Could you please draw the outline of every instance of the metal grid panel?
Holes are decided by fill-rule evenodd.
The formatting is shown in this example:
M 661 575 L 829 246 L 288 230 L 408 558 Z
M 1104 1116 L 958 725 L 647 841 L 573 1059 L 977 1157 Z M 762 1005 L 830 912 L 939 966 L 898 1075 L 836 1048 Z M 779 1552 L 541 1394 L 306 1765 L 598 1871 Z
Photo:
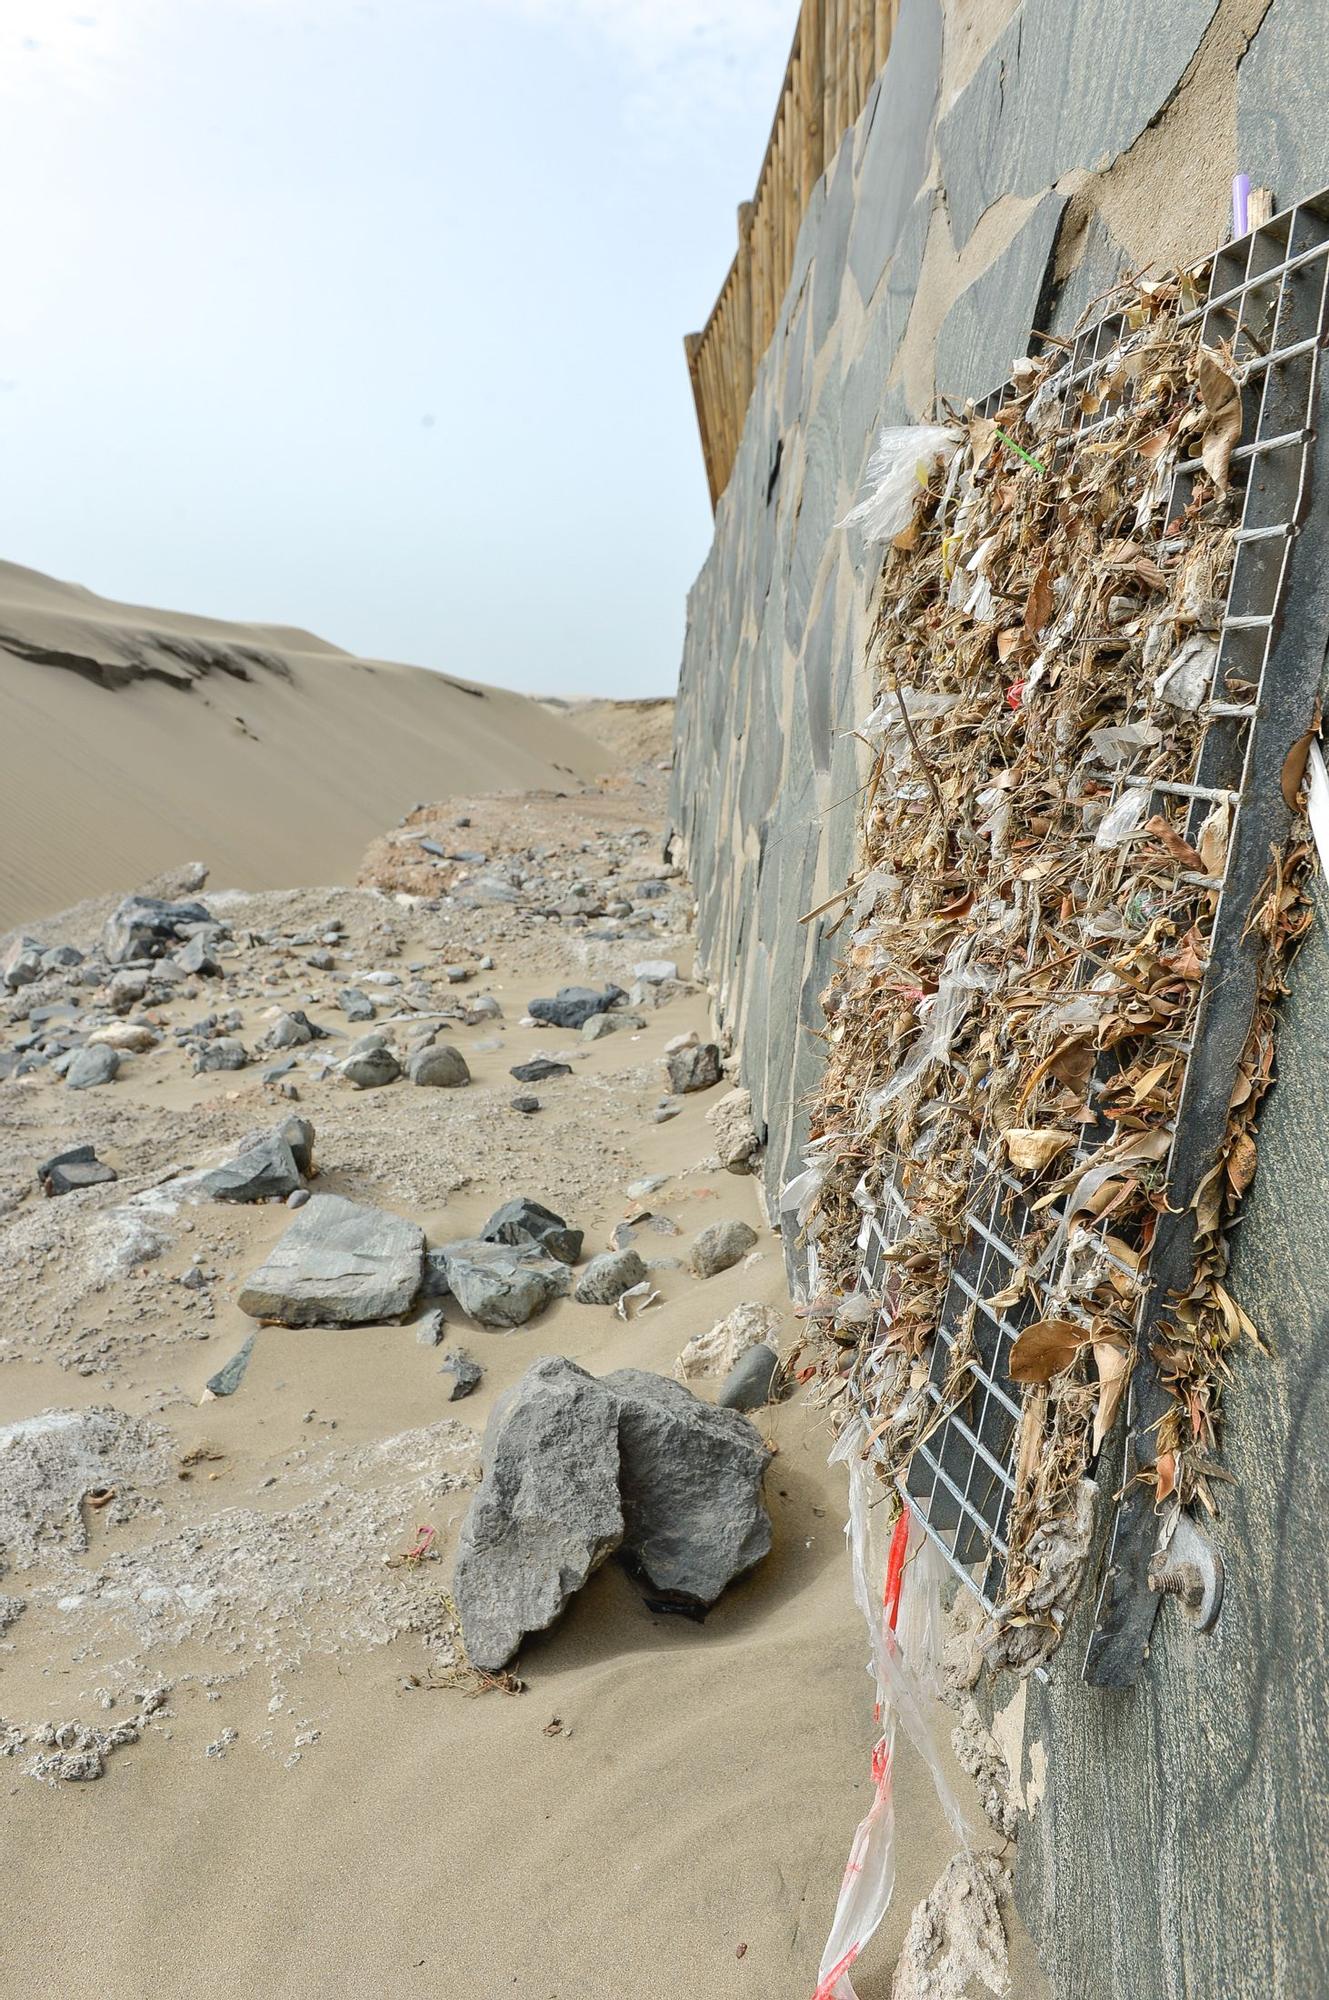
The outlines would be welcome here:
M 1241 375 L 1244 440 L 1232 453 L 1232 481 L 1243 493 L 1235 556 L 1194 767 L 1189 782 L 1159 782 L 1127 760 L 1088 774 L 1108 790 L 1108 810 L 1129 785 L 1148 794 L 1143 814 L 1170 809 L 1178 831 L 1194 845 L 1207 813 L 1229 814 L 1225 876 L 1182 875 L 1195 892 L 1218 891 L 1210 966 L 1221 966 L 1247 915 L 1225 895 L 1242 811 L 1260 823 L 1265 800 L 1248 792 L 1255 726 L 1269 695 L 1265 684 L 1294 540 L 1305 517 L 1329 269 L 1329 198 L 1322 194 L 1215 254 L 1206 302 L 1182 320 L 1199 326 L 1205 344 L 1229 343 Z M 966 1212 L 967 1236 L 952 1262 L 925 1390 L 934 1412 L 906 1474 L 907 1496 L 946 1561 L 992 1612 L 999 1603 L 1008 1551 L 1005 1532 L 1012 1497 L 1021 1390 L 1010 1379 L 1005 1359 L 1032 1306 L 994 1307 L 1024 1254 L 1015 1250 L 1031 1222 L 1023 1187 L 995 1162 L 994 1133 L 983 1129 Z M 1214 1149 L 1198 1126 L 1192 1056 L 1225 1005 L 1224 981 L 1208 973 L 1203 983 L 1192 1038 L 1159 1036 L 1187 1064 L 1181 1109 L 1165 1165 L 1168 1182 L 1188 1202 Z M 1125 315 L 1111 312 L 1075 339 L 1069 360 L 1048 387 L 1060 396 L 1112 377 L 1132 341 Z M 1089 1248 L 1126 1272 L 1092 1221 L 1074 1222 L 1054 1204 L 1043 1213 L 1049 1231 L 1034 1274 L 1047 1281 L 1071 1251 Z M 878 1299 L 886 1252 L 904 1225 L 908 1211 L 895 1184 L 880 1211 L 864 1218 L 860 1289 Z M 1130 381 L 1057 443 L 1058 463 L 1111 423 Z M 1173 467 L 1164 522 L 1183 512 L 1202 463 L 1197 459 Z M 1138 1281 L 1135 1325 L 1138 1350 L 1160 1301 L 1160 1285 Z M 896 1363 L 883 1347 L 869 1359 L 861 1385 L 870 1408 L 875 1376 Z M 1086 949 L 1068 973 L 1067 987 L 1085 989 L 1098 967 Z M 1073 1158 L 1084 1165 L 1105 1135 L 1102 1126 L 1086 1128 Z M 980 415 L 994 415 L 1011 392 L 1010 384 L 979 405 Z M 1113 1065 L 1102 1058 L 1094 1079 L 1101 1087 Z M 1245 828 L 1247 854 L 1263 827 Z

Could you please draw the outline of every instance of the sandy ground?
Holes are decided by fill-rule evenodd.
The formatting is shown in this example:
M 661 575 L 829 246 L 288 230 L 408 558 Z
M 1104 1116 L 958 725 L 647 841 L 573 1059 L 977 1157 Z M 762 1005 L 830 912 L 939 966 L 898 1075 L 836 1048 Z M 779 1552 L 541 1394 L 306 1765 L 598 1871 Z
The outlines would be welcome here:
M 634 885 L 658 861 L 663 779 L 653 766 L 583 796 L 454 800 L 374 845 L 366 873 L 391 882 L 406 834 L 425 828 L 536 872 L 545 908 L 561 895 L 634 900 L 618 924 L 468 899 L 477 870 L 438 861 L 451 895 L 407 902 L 368 888 L 209 897 L 236 937 L 225 975 L 147 1012 L 159 1029 L 233 1006 L 251 1044 L 274 1006 L 297 1005 L 344 1033 L 333 991 L 381 972 L 379 1024 L 494 994 L 503 1020 L 445 1027 L 473 1070 L 468 1090 L 355 1089 L 323 1064 L 332 1042 L 297 1052 L 294 1105 L 251 1070 L 194 1076 L 171 1039 L 127 1061 L 114 1084 L 74 1095 L 47 1071 L 0 1084 L 0 1425 L 53 1409 L 110 1408 L 137 1423 L 108 1508 L 78 1507 L 0 1580 L 26 1607 L 0 1636 L 0 1727 L 22 1738 L 0 1762 L 7 1872 L 0 1994 L 94 2000 L 406 1993 L 610 2000 L 622 1994 L 808 1996 L 852 1835 L 870 1797 L 871 1689 L 845 1552 L 843 1476 L 828 1466 L 826 1416 L 794 1397 L 757 1418 L 777 1450 L 767 1482 L 774 1551 L 699 1624 L 655 1614 L 612 1560 L 516 1663 L 525 1692 L 471 1694 L 452 1684 L 457 1634 L 445 1595 L 488 1410 L 537 1355 L 567 1353 L 596 1373 L 629 1363 L 669 1373 L 684 1343 L 746 1299 L 773 1304 L 795 1342 L 777 1242 L 759 1211 L 756 1182 L 718 1169 L 706 1091 L 659 1124 L 665 1041 L 708 1024 L 706 995 L 684 983 L 639 1029 L 598 1040 L 520 1025 L 527 1001 L 567 980 L 629 979 L 636 960 L 665 956 L 690 969 L 688 885 L 643 901 Z M 486 1370 L 477 1394 L 459 1403 L 411 1324 L 343 1330 L 263 1328 L 238 1392 L 201 1403 L 205 1381 L 252 1328 L 233 1300 L 237 1283 L 291 1220 L 282 1206 L 171 1205 L 159 1184 L 294 1108 L 317 1128 L 318 1185 L 416 1218 L 434 1243 L 466 1233 L 511 1194 L 531 1193 L 586 1230 L 589 1255 L 627 1214 L 663 1299 L 631 1322 L 567 1299 L 511 1334 L 469 1324 L 447 1300 L 448 1331 Z M 863 2000 L 885 2000 L 913 1907 L 940 1875 L 951 1847 L 926 1774 L 905 1748 L 897 1772 L 898 1878 L 894 1905 L 856 1979 Z M 143 1711 L 143 1690 L 161 1704 L 92 1784 L 28 1775 L 41 1722 L 109 1728 Z M 43 1155 L 84 1139 L 121 1172 L 117 1185 L 43 1201 L 32 1176 Z M 747 1263 L 699 1283 L 681 1262 L 696 1231 L 723 1215 L 750 1220 L 760 1239 Z M 545 1108 L 532 1118 L 510 1109 L 513 1062 L 566 1053 L 574 1074 L 534 1087 Z M 37 926 L 44 942 L 89 941 L 107 905 Z M 345 927 L 333 971 L 312 969 L 307 953 L 333 918 Z M 393 1565 L 424 1523 L 437 1529 L 438 1562 Z M 1031 2000 L 1045 1989 L 1017 1941 L 1010 1991 Z M 625 1191 L 648 1174 L 668 1177 L 645 1203 Z M 21 1001 L 0 1033 L 0 1051 L 24 1033 Z M 472 970 L 459 987 L 440 976 L 449 962 Z
M 348 880 L 369 840 L 418 802 L 458 791 L 556 786 L 592 776 L 606 766 L 605 750 L 570 722 L 520 695 L 409 666 L 360 659 L 293 627 L 239 624 L 118 604 L 16 565 L 0 563 L 0 929 L 104 891 L 131 885 L 197 854 L 231 887 L 258 888 Z

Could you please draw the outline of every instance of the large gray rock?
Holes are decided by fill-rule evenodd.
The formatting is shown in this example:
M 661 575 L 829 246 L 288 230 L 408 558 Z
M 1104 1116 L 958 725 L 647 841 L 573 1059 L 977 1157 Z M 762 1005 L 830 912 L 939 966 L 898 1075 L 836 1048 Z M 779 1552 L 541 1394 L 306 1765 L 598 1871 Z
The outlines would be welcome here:
M 445 1246 L 443 1252 L 450 1289 L 463 1311 L 483 1325 L 508 1330 L 522 1325 L 567 1289 L 567 1269 L 538 1253 L 523 1252 L 520 1248 L 474 1240 L 465 1240 Z
M 74 1056 L 65 1073 L 65 1081 L 68 1088 L 78 1090 L 96 1087 L 112 1082 L 118 1073 L 121 1058 L 116 1050 L 106 1045 L 93 1045 L 79 1050 Z
M 291 1326 L 367 1324 L 397 1318 L 409 1308 L 420 1286 L 424 1251 L 423 1231 L 405 1219 L 335 1195 L 314 1195 L 272 1250 L 266 1262 L 245 1281 L 237 1298 L 241 1309 L 252 1317 Z
M 462 1053 L 450 1044 L 432 1044 L 420 1050 L 409 1059 L 408 1070 L 411 1081 L 418 1086 L 453 1088 L 470 1084 L 471 1074 Z
M 620 1491 L 624 1521 L 622 1551 L 657 1590 L 703 1607 L 713 1604 L 727 1584 L 754 1566 L 770 1550 L 772 1530 L 761 1492 L 770 1453 L 751 1423 L 738 1412 L 709 1405 L 669 1378 L 628 1368 L 603 1377 L 603 1386 L 619 1401 Z
M 214 919 L 203 904 L 195 902 L 169 902 L 147 896 L 132 896 L 125 899 L 107 921 L 103 933 L 103 952 L 109 963 L 119 965 L 138 959 L 163 956 L 196 925 L 211 925 Z
M 671 1052 L 665 1059 L 670 1090 L 677 1094 L 691 1093 L 712 1087 L 721 1080 L 722 1070 L 719 1048 L 714 1044 L 704 1044 L 699 1046 L 695 1045 Z
M 496 1672 L 510 1659 L 526 1633 L 543 1630 L 554 1622 L 573 1593 L 620 1543 L 624 1524 L 619 1498 L 619 1402 L 602 1384 L 568 1360 L 556 1357 L 539 1360 L 497 1404 L 484 1437 L 481 1480 L 461 1530 L 453 1586 L 466 1651 L 474 1666 Z
M 591 1259 L 575 1288 L 575 1297 L 580 1303 L 606 1305 L 615 1303 L 626 1290 L 648 1279 L 647 1267 L 637 1252 L 629 1247 L 600 1254 Z
M 212 1200 L 240 1203 L 260 1202 L 278 1197 L 282 1198 L 303 1187 L 303 1176 L 290 1145 L 280 1132 L 272 1132 L 260 1138 L 225 1163 L 200 1175 L 197 1185 L 200 1193 Z
M 707 1278 L 732 1267 L 758 1243 L 758 1236 L 751 1226 L 740 1220 L 733 1219 L 715 1223 L 702 1230 L 694 1240 L 689 1259 L 691 1270 L 698 1278 Z
M 102 1183 L 114 1182 L 118 1177 L 114 1169 L 97 1159 L 93 1146 L 85 1144 L 63 1152 L 46 1161 L 38 1168 L 37 1179 L 44 1192 L 54 1197 Z
M 383 1045 L 377 1045 L 352 1054 L 341 1065 L 341 1073 L 358 1089 L 375 1088 L 390 1084 L 402 1075 L 402 1068 L 390 1049 Z
M 716 1134 L 716 1150 L 722 1166 L 734 1174 L 751 1174 L 760 1151 L 761 1141 L 753 1120 L 751 1094 L 747 1089 L 737 1088 L 725 1094 L 708 1110 L 706 1117 Z
M 45 949 L 39 941 L 27 936 L 20 936 L 11 943 L 0 962 L 0 982 L 11 993 L 24 985 L 33 983 L 41 976 Z
M 533 1019 L 567 1029 L 579 1029 L 591 1016 L 605 1011 L 626 997 L 623 990 L 611 984 L 601 991 L 583 987 L 564 987 L 551 998 L 536 998 L 530 1002 L 529 1013 Z
M 230 1071 L 238 1070 L 247 1066 L 250 1060 L 249 1054 L 242 1042 L 232 1037 L 222 1037 L 207 1043 L 196 1053 L 193 1064 L 194 1073 Z
M 489 1218 L 480 1233 L 483 1241 L 519 1246 L 537 1245 L 549 1256 L 568 1265 L 575 1264 L 581 1253 L 584 1232 L 568 1226 L 556 1213 L 530 1198 L 521 1197 L 506 1203 Z
M 771 1399 L 772 1387 L 780 1357 L 773 1347 L 763 1341 L 749 1348 L 735 1363 L 729 1372 L 716 1399 L 718 1406 L 741 1411 L 753 1410 L 764 1406 Z

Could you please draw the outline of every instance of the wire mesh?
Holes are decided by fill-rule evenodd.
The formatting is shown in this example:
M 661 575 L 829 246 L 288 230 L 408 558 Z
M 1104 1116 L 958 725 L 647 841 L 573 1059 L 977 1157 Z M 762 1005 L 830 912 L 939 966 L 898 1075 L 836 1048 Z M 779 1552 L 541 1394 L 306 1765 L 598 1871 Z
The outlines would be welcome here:
M 1095 785 L 1095 801 L 1109 813 L 1130 789 L 1143 794 L 1138 820 L 1160 811 L 1193 848 L 1209 816 L 1224 815 L 1227 859 L 1222 876 L 1193 872 L 1181 878 L 1216 896 L 1213 938 L 1222 935 L 1225 893 L 1238 816 L 1260 816 L 1262 801 L 1247 789 L 1253 730 L 1268 692 L 1265 681 L 1285 587 L 1290 550 L 1304 516 L 1329 278 L 1329 196 L 1322 193 L 1214 253 L 1206 297 L 1181 323 L 1198 326 L 1205 345 L 1226 344 L 1239 371 L 1244 441 L 1232 451 L 1230 477 L 1242 503 L 1226 600 L 1199 713 L 1202 725 L 1189 781 L 1160 782 L 1149 773 L 1147 748 L 1081 774 Z M 905 1476 L 907 1497 L 948 1564 L 992 1613 L 1002 1599 L 1021 1401 L 1007 1365 L 1011 1345 L 1036 1309 L 1026 1300 L 1003 1300 L 1028 1247 L 1018 1248 L 1034 1220 L 1022 1185 L 998 1163 L 995 1133 L 982 1132 L 965 1213 L 966 1235 L 951 1259 L 940 1322 L 923 1389 L 933 1409 Z M 1057 454 L 1072 454 L 1106 429 L 1133 389 L 1124 361 L 1133 332 L 1125 312 L 1111 311 L 1075 338 L 1067 361 L 1043 391 L 1080 402 L 1079 419 L 1058 438 Z M 1147 1269 L 1122 1264 L 1095 1218 L 1043 1205 L 1037 1278 L 1054 1283 L 1070 1257 L 1102 1257 L 1134 1286 L 1136 1351 L 1147 1351 L 1155 1300 Z M 1191 1185 L 1192 1057 L 1225 1005 L 1222 962 L 1214 950 L 1190 1035 L 1159 1035 L 1159 1056 L 1172 1052 L 1186 1066 L 1180 1109 L 1162 1173 Z M 861 1290 L 892 1310 L 889 1252 L 909 1219 L 897 1176 L 860 1230 Z M 1167 556 L 1167 525 L 1184 512 L 1202 463 L 1196 458 L 1171 467 L 1163 533 L 1151 538 L 1155 556 Z M 860 1390 L 870 1410 L 881 1371 L 900 1365 L 884 1343 L 869 1355 Z M 1067 971 L 1067 989 L 1085 991 L 1100 966 L 1087 946 Z M 1112 1129 L 1101 1123 L 1084 1127 L 1073 1158 L 1087 1164 Z M 979 415 L 995 415 L 1013 390 L 1010 383 L 979 404 Z M 1101 1057 L 1090 1093 L 1111 1079 L 1113 1058 Z M 1143 714 L 1148 685 L 1141 685 L 1137 714 Z

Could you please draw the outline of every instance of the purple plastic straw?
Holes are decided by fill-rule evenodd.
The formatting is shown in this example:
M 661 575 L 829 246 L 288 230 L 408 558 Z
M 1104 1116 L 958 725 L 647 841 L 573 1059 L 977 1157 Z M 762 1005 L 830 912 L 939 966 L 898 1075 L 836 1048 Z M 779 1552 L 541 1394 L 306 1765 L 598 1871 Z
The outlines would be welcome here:
M 1234 239 L 1243 237 L 1248 231 L 1248 208 L 1251 185 L 1249 174 L 1239 173 L 1234 178 L 1232 184 L 1233 234 Z

